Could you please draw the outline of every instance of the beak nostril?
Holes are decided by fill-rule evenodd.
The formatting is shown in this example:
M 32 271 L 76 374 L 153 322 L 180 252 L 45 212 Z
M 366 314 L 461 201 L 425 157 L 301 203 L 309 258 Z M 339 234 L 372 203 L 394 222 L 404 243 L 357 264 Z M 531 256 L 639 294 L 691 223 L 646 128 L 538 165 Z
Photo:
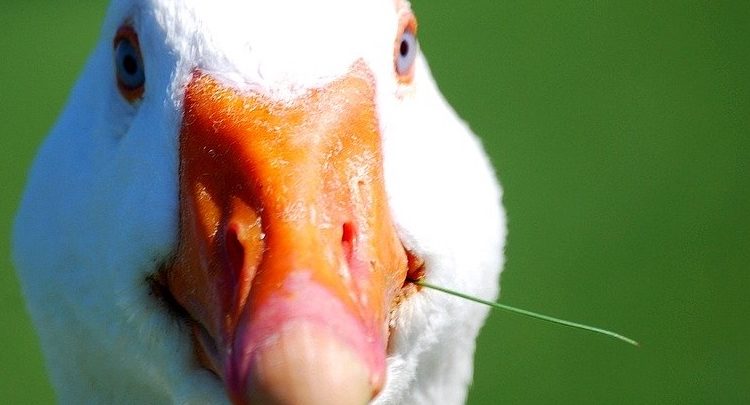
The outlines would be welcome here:
M 347 263 L 351 263 L 353 257 L 356 235 L 355 225 L 351 222 L 347 222 L 343 224 L 342 229 L 341 243 L 343 252 L 346 259 Z
M 239 239 L 239 235 L 235 226 L 229 226 L 226 235 L 225 246 L 230 272 L 230 279 L 233 283 L 237 281 L 242 273 L 245 259 L 245 253 L 244 248 Z

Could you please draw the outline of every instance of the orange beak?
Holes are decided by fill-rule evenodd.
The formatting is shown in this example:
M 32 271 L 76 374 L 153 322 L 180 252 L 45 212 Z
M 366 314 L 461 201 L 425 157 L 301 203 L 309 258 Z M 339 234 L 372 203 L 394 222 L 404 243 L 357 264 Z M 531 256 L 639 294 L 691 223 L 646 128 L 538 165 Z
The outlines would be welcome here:
M 223 85 L 210 75 L 196 70 L 186 90 L 180 145 L 180 239 L 176 257 L 164 274 L 169 292 L 194 321 L 193 333 L 200 362 L 222 378 L 233 403 L 263 402 L 286 403 L 367 403 L 384 385 L 388 313 L 407 276 L 407 255 L 395 231 L 389 211 L 383 180 L 382 156 L 372 76 L 364 65 L 358 62 L 344 77 L 292 100 L 279 101 L 257 93 L 243 93 Z

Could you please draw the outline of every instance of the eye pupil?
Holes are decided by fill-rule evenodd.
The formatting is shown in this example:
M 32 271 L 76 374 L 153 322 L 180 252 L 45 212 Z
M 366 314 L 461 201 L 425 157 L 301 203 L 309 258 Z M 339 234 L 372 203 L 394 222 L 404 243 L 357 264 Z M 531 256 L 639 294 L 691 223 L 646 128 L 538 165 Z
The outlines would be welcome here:
M 410 47 L 408 41 L 406 40 L 402 40 L 400 44 L 399 52 L 402 57 L 406 57 L 408 55 Z
M 135 57 L 131 55 L 126 55 L 123 61 L 123 67 L 126 73 L 130 75 L 134 75 L 138 70 L 138 63 L 135 58 Z

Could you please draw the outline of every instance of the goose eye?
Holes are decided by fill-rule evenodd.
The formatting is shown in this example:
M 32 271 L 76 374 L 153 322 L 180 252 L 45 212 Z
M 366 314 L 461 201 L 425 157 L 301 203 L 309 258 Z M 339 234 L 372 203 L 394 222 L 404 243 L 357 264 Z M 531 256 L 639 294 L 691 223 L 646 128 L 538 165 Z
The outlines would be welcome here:
M 413 72 L 413 67 L 418 50 L 418 45 L 416 37 L 416 21 L 413 15 L 409 14 L 401 25 L 401 31 L 395 44 L 394 55 L 394 67 L 400 81 L 405 82 L 410 82 Z
M 141 98 L 144 92 L 145 78 L 145 73 L 144 66 L 137 35 L 131 26 L 123 26 L 118 31 L 115 37 L 114 44 L 114 59 L 118 87 L 123 97 L 130 102 L 134 102 Z

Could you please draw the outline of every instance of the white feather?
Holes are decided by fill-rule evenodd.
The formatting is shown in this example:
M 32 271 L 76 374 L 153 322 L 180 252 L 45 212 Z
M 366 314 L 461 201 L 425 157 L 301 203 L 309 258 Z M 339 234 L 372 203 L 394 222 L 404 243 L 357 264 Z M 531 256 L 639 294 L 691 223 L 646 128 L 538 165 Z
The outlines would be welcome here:
M 99 42 L 69 98 L 69 102 L 34 163 L 14 229 L 14 257 L 35 326 L 39 332 L 52 382 L 62 403 L 221 403 L 227 401 L 220 381 L 196 364 L 187 331 L 150 297 L 146 278 L 174 250 L 177 238 L 178 137 L 184 86 L 195 66 L 209 71 L 236 87 L 287 98 L 340 76 L 355 62 L 363 59 L 376 78 L 378 111 L 382 133 L 386 182 L 390 206 L 403 242 L 425 259 L 430 281 L 491 300 L 497 296 L 506 222 L 500 203 L 500 189 L 479 141 L 442 98 L 421 55 L 417 59 L 413 85 L 399 84 L 393 73 L 393 47 L 401 10 L 393 0 L 245 1 L 117 1 L 110 6 Z M 475 338 L 488 312 L 478 305 L 430 291 L 423 291 L 403 303 L 396 316 L 386 386 L 374 403 L 462 403 L 471 377 Z M 141 102 L 134 106 L 120 98 L 113 75 L 112 39 L 119 26 L 128 20 L 138 30 L 146 71 L 147 89 Z

